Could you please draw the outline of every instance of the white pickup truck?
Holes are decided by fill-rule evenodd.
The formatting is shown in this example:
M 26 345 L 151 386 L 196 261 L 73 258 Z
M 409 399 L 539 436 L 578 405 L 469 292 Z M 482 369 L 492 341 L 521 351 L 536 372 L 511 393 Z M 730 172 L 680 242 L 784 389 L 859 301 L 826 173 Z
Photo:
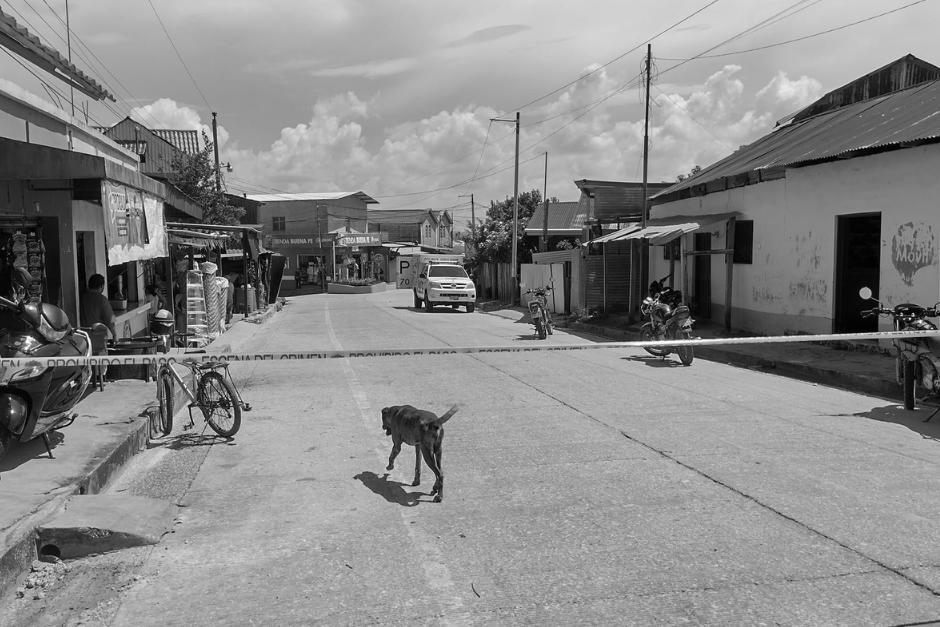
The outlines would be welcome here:
M 425 262 L 420 266 L 414 284 L 414 308 L 420 308 L 423 303 L 426 310 L 431 311 L 435 305 L 449 305 L 454 308 L 463 305 L 469 314 L 474 311 L 476 298 L 475 285 L 463 267 L 459 264 L 436 262 Z

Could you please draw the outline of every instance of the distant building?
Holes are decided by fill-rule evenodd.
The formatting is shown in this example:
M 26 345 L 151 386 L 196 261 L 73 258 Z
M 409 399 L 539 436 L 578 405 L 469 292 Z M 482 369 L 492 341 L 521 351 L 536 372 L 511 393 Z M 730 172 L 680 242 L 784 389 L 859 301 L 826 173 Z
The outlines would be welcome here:
M 378 202 L 362 191 L 350 192 L 249 194 L 247 200 L 256 203 L 257 219 L 263 226 L 263 242 L 265 247 L 286 257 L 285 278 L 291 278 L 295 269 L 310 270 L 314 268 L 325 269 L 329 277 L 337 278 L 347 275 L 354 262 L 361 278 L 375 274 L 380 266 L 387 277 L 387 258 L 382 247 L 383 235 L 368 228 L 367 206 Z
M 449 251 L 454 247 L 453 232 L 453 218 L 447 210 L 383 210 L 369 209 L 368 214 L 369 230 L 387 233 L 389 242 L 406 243 L 413 243 L 427 250 Z

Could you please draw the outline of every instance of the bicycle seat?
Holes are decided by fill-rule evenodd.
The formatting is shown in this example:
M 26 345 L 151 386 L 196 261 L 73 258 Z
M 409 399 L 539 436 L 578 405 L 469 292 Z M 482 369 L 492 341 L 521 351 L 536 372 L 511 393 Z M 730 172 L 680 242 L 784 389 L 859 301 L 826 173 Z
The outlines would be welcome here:
M 211 370 L 219 368 L 227 368 L 230 364 L 226 361 L 209 361 L 198 365 L 198 369 L 203 371 L 207 370 Z

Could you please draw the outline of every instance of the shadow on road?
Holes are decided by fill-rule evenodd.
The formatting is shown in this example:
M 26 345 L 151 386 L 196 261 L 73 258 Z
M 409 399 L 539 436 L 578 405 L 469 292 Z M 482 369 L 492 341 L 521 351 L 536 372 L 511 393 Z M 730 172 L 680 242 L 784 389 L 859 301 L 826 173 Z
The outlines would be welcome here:
M 853 413 L 853 416 L 897 424 L 920 434 L 923 438 L 940 441 L 940 407 L 919 405 L 914 411 L 905 410 L 901 405 L 894 404 L 875 408 L 869 411 Z M 932 416 L 931 422 L 923 422 Z
M 219 436 L 213 433 L 182 433 L 167 443 L 167 448 L 174 450 L 179 450 L 187 448 L 202 446 L 210 446 L 219 444 L 236 445 L 234 438 L 227 438 Z
M 659 368 L 685 367 L 682 363 L 668 356 L 665 358 L 645 355 L 643 356 L 626 356 L 621 358 L 621 359 L 643 363 L 649 366 Z
M 406 484 L 388 479 L 388 472 L 380 476 L 370 471 L 365 471 L 356 475 L 354 478 L 360 481 L 365 486 L 375 493 L 385 498 L 388 502 L 395 503 L 403 506 L 410 507 L 417 505 L 422 500 L 417 497 L 425 494 L 421 492 L 409 492 L 404 489 Z
M 53 463 L 56 458 L 50 458 L 41 437 L 22 443 L 14 441 L 10 442 L 9 447 L 0 464 L 0 472 L 9 471 L 31 460 L 38 459 L 46 459 Z M 49 435 L 50 444 L 55 456 L 58 445 L 64 445 L 65 435 L 58 431 L 51 431 Z

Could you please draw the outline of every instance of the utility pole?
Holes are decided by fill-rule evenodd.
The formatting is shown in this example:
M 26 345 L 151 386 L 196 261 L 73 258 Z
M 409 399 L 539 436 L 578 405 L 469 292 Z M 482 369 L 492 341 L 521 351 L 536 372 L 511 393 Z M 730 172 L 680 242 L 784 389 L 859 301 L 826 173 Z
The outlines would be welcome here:
M 217 135 L 217 113 L 212 111 L 212 127 L 214 150 L 216 182 L 216 189 L 217 193 L 221 193 L 221 177 L 220 170 L 219 153 Z
M 475 211 L 474 194 L 472 193 L 468 195 L 458 195 L 458 198 L 464 198 L 469 197 L 471 200 L 471 235 L 475 236 Z
M 518 190 L 519 168 L 520 115 L 518 111 L 514 119 L 507 119 L 493 118 L 492 121 L 495 121 L 515 123 L 515 159 L 514 194 L 511 251 L 511 265 L 512 291 L 510 302 L 513 306 L 518 303 L 519 281 L 517 263 L 518 214 L 518 203 L 519 195 Z
M 649 140 L 648 132 L 649 126 L 649 115 L 651 72 L 652 59 L 651 54 L 651 44 L 648 44 L 646 64 L 646 81 L 644 135 L 643 166 L 643 191 L 641 225 L 645 229 L 647 225 L 648 215 L 648 162 Z M 647 238 L 642 238 L 640 248 L 640 287 L 642 300 L 642 290 L 646 290 L 649 280 L 649 243 Z
M 67 41 L 68 60 L 71 65 L 72 60 L 70 40 L 70 22 L 68 0 L 66 0 L 65 5 L 66 21 Z M 70 79 L 70 92 L 71 114 L 74 119 L 75 115 L 74 94 L 74 88 Z
M 544 217 L 542 233 L 541 252 L 548 252 L 548 211 L 549 203 L 547 193 L 547 183 L 548 161 L 548 150 L 545 153 L 545 169 L 543 193 L 544 211 Z

